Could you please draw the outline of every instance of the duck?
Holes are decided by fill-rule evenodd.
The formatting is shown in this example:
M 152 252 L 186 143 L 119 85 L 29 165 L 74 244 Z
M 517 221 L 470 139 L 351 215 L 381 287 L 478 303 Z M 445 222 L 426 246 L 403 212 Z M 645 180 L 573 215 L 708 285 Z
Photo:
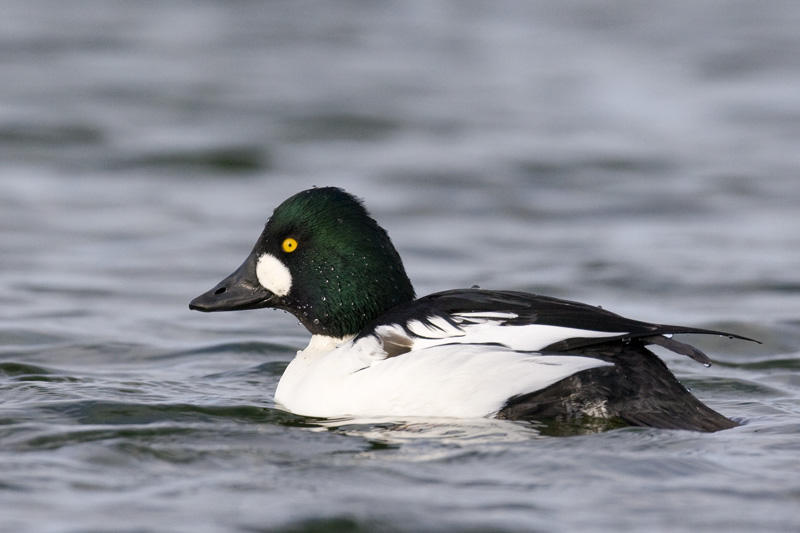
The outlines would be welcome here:
M 700 350 L 672 337 L 677 334 L 703 334 L 753 340 L 739 335 L 702 328 L 655 324 L 626 318 L 598 306 L 518 291 L 471 288 L 446 290 L 417 298 L 400 256 L 386 231 L 374 220 L 360 199 L 338 187 L 315 187 L 293 195 L 275 208 L 249 255 L 239 268 L 211 289 L 190 301 L 189 309 L 210 312 L 276 308 L 293 314 L 311 335 L 310 343 L 286 366 L 273 396 L 277 406 L 297 415 L 327 419 L 378 417 L 399 419 L 436 418 L 491 418 L 539 423 L 604 424 L 713 432 L 736 427 L 739 423 L 711 409 L 691 394 L 648 346 L 656 345 L 709 366 L 712 361 Z

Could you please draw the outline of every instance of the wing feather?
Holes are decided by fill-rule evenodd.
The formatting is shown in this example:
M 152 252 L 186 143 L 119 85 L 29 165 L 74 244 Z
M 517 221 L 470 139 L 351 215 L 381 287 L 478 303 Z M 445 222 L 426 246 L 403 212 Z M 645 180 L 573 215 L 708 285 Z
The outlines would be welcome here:
M 513 350 L 531 352 L 564 353 L 611 341 L 628 342 L 634 339 L 640 339 L 647 344 L 656 344 L 705 364 L 710 364 L 710 359 L 696 348 L 669 338 L 674 334 L 709 334 L 754 341 L 746 337 L 716 330 L 650 323 L 629 319 L 596 306 L 566 300 L 514 291 L 493 291 L 474 289 L 456 289 L 432 294 L 394 309 L 367 328 L 358 336 L 373 335 L 388 327 L 394 336 L 402 333 L 409 341 L 404 344 L 412 351 L 449 342 L 501 344 Z M 385 351 L 396 355 L 401 352 L 391 347 Z

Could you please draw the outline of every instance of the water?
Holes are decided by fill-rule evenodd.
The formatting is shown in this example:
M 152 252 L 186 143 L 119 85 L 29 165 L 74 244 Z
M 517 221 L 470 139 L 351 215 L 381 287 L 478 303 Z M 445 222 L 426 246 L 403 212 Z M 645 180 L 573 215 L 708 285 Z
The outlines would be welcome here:
M 794 2 L 665 2 L 655 5 L 579 2 L 561 4 L 433 2 L 396 3 L 191 2 L 6 2 L 0 21 L 0 530 L 9 532 L 498 531 L 648 530 L 789 531 L 800 529 L 800 313 L 800 181 L 800 7 Z M 362 197 L 394 239 L 419 294 L 456 287 L 508 288 L 578 299 L 640 319 L 726 329 L 763 340 L 761 345 L 716 338 L 693 339 L 716 363 L 710 368 L 665 352 L 668 364 L 700 398 L 745 425 L 713 435 L 633 428 L 567 437 L 549 436 L 528 425 L 496 421 L 316 421 L 275 410 L 272 396 L 282 370 L 309 337 L 291 316 L 273 310 L 207 315 L 188 311 L 188 301 L 240 265 L 274 206 L 303 187 L 336 184 Z

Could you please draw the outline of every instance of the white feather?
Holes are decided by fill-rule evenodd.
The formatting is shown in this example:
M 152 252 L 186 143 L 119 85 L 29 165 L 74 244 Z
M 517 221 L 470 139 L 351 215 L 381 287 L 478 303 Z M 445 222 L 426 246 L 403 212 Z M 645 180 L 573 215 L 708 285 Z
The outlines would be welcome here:
M 412 349 L 417 350 L 455 340 L 460 343 L 471 344 L 476 343 L 501 344 L 513 350 L 532 352 L 538 351 L 554 343 L 571 338 L 592 338 L 617 337 L 627 334 L 627 332 L 606 332 L 540 324 L 504 325 L 503 321 L 490 318 L 478 318 L 478 313 L 454 314 L 452 316 L 458 323 L 457 327 L 437 318 L 436 326 L 441 329 L 421 331 L 424 326 L 418 321 L 411 322 L 415 326 L 408 329 L 417 336 L 409 338 L 413 343 Z M 400 325 L 391 325 L 385 332 L 392 332 L 396 335 L 405 335 Z M 468 322 L 458 319 L 469 316 Z M 444 322 L 444 326 L 439 325 Z
M 407 328 L 415 335 L 422 337 L 439 339 L 448 338 L 454 336 L 460 336 L 461 332 L 460 329 L 444 319 L 440 317 L 430 317 L 426 323 L 419 320 L 412 320 L 407 323 Z
M 455 313 L 454 316 L 464 317 L 469 318 L 481 318 L 485 319 L 490 318 L 501 318 L 507 320 L 517 318 L 518 316 L 517 314 L 512 312 L 492 311 L 477 311 L 473 312 L 465 312 Z
M 347 342 L 326 353 L 316 348 L 334 345 L 342 339 L 315 340 L 291 362 L 280 381 L 275 397 L 276 402 L 293 412 L 303 415 L 325 417 L 358 416 L 437 416 L 465 418 L 490 416 L 498 412 L 510 397 L 540 390 L 580 371 L 610 364 L 593 358 L 570 356 L 546 356 L 519 352 L 501 345 L 452 344 L 452 340 L 439 339 L 440 345 L 431 345 L 392 357 L 387 358 L 380 340 L 373 335 Z
M 268 290 L 279 296 L 285 296 L 290 292 L 292 284 L 292 277 L 288 268 L 277 258 L 269 253 L 265 253 L 258 258 L 256 269 L 257 278 L 260 284 Z

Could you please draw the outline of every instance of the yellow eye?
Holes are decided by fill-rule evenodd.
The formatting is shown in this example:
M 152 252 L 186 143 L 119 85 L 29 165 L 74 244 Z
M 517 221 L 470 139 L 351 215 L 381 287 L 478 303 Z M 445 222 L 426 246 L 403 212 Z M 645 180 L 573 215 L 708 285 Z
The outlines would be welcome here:
M 284 252 L 290 253 L 296 250 L 298 245 L 297 241 L 290 237 L 284 240 L 282 244 L 282 248 Z

